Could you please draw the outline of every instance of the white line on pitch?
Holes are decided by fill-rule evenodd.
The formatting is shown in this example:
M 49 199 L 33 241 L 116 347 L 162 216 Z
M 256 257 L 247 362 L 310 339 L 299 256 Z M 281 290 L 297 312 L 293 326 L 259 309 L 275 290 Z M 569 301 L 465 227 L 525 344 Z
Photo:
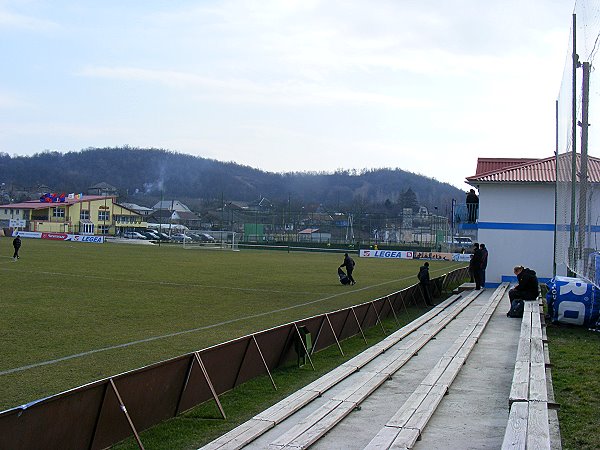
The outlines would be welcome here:
M 300 304 L 294 305 L 265 312 L 246 316 L 196 328 L 167 334 L 129 342 L 112 346 L 91 350 L 51 360 L 44 361 L 3 371 L 0 371 L 0 376 L 22 371 L 38 367 L 52 364 L 105 351 L 128 347 L 134 345 L 186 334 L 205 330 L 249 319 L 260 317 L 293 309 L 321 302 L 352 293 L 365 290 L 372 288 L 413 278 L 413 276 L 388 281 L 341 293 L 335 294 Z
M 0 268 L 5 271 L 25 272 L 56 276 L 82 278 L 87 278 L 101 280 L 107 280 L 119 282 L 146 284 L 151 284 L 171 286 L 196 287 L 207 288 L 226 289 L 239 291 L 258 292 L 284 293 L 297 294 L 321 294 L 317 292 L 310 292 L 302 291 L 298 292 L 286 290 L 279 290 L 251 288 L 235 287 L 220 285 L 213 285 L 190 283 L 183 283 L 163 281 L 132 279 L 120 279 L 111 277 L 107 277 L 95 275 L 43 271 L 19 270 L 16 268 Z

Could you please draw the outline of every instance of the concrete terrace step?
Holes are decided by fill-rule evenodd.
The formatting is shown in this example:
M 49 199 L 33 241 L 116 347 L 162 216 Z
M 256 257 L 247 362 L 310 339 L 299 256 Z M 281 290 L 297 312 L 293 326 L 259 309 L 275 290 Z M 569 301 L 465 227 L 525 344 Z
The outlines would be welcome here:
M 549 355 L 546 347 L 545 328 L 542 322 L 543 310 L 538 300 L 525 302 L 514 372 L 509 399 L 510 412 L 503 443 L 502 449 L 512 449 L 527 448 L 546 449 L 557 448 L 560 441 L 553 429 L 557 420 L 556 411 L 549 411 L 549 398 L 553 398 L 551 378 L 549 370 Z
M 372 450 L 394 448 L 412 448 L 420 437 L 448 389 L 458 374 L 483 331 L 507 286 L 503 286 L 491 298 L 487 304 L 483 306 L 470 323 L 458 337 L 409 398 L 398 411 L 375 436 L 366 448 Z
M 376 345 L 234 430 L 209 444 L 204 448 L 328 448 L 363 449 L 371 444 L 371 448 L 386 448 L 382 443 L 397 440 L 393 448 L 501 448 L 508 418 L 508 399 L 516 359 L 520 322 L 505 316 L 505 308 L 497 306 L 506 287 L 501 290 L 466 291 L 437 306 L 413 323 L 392 334 Z M 381 447 L 376 441 L 381 438 Z

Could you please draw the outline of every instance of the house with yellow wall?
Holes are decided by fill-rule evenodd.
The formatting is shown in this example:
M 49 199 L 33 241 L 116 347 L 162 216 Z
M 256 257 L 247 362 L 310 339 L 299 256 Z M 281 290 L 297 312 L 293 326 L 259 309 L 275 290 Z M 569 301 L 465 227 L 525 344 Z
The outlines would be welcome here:
M 140 214 L 116 203 L 116 197 L 95 195 L 71 194 L 67 196 L 47 196 L 40 199 L 10 204 L 0 205 L 0 223 L 4 226 L 8 226 L 11 219 L 24 219 L 26 224 L 24 231 L 66 233 L 90 235 L 116 235 L 126 231 L 134 231 L 147 228 L 147 223 Z

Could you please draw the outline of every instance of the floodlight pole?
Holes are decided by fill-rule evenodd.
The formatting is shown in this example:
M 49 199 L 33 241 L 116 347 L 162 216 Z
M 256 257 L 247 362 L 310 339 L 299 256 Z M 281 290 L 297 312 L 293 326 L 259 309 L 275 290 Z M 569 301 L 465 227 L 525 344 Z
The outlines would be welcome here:
M 456 199 L 453 198 L 451 204 L 451 241 L 450 248 L 452 252 L 452 246 L 454 243 L 454 237 L 455 231 L 454 233 L 455 227 L 455 213 Z
M 581 260 L 585 243 L 586 213 L 587 215 L 587 168 L 589 113 L 589 88 L 590 66 L 590 62 L 582 62 L 583 69 L 582 90 L 582 103 L 581 138 L 581 146 L 580 169 L 579 177 L 580 183 L 578 217 L 578 250 L 577 259 Z
M 161 180 L 160 202 L 159 205 L 159 244 L 158 242 L 159 247 L 160 247 L 162 239 L 163 239 L 162 232 L 162 211 L 163 197 L 163 193 L 164 187 Z
M 569 251 L 567 269 L 567 275 L 572 277 L 576 273 L 568 266 L 572 266 L 571 261 L 574 261 L 575 245 L 575 217 L 576 207 L 575 203 L 576 199 L 575 195 L 576 185 L 576 155 L 577 111 L 577 85 L 576 72 L 579 65 L 579 58 L 576 52 L 576 14 L 573 14 L 572 28 L 573 32 L 572 45 L 572 118 L 572 128 L 571 132 L 572 144 L 571 148 L 572 152 L 571 165 L 571 205 L 570 232 Z
M 224 211 L 225 206 L 224 199 L 224 194 L 222 190 L 221 197 L 221 207 L 222 211 L 221 216 L 221 228 L 222 230 L 225 228 L 224 225 L 224 219 L 225 209 Z
M 171 207 L 169 211 L 170 216 L 169 217 L 169 236 L 171 236 L 172 232 L 172 217 L 173 211 L 174 199 L 172 199 L 171 202 Z M 185 241 L 185 238 L 183 238 L 182 243 Z
M 558 205 L 558 192 L 559 174 L 558 170 L 559 142 L 559 102 L 557 99 L 555 102 L 555 174 L 556 178 L 555 182 L 554 201 L 554 225 L 553 248 L 554 253 L 553 256 L 553 278 L 556 277 L 557 261 L 557 249 Z

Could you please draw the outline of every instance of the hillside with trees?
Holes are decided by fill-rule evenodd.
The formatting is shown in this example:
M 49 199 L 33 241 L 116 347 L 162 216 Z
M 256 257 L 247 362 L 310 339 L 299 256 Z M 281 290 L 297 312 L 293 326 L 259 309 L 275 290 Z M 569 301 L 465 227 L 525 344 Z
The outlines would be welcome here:
M 160 199 L 178 199 L 197 209 L 217 205 L 224 201 L 253 201 L 266 197 L 274 205 L 300 205 L 313 210 L 320 207 L 331 210 L 377 211 L 392 214 L 400 212 L 403 207 L 417 208 L 423 205 L 432 211 L 437 207 L 440 214 L 446 214 L 453 198 L 462 201 L 465 193 L 451 185 L 397 168 L 385 168 L 373 170 L 338 170 L 332 173 L 318 172 L 299 172 L 273 173 L 230 162 L 225 162 L 158 149 L 122 148 L 90 148 L 77 152 L 64 153 L 47 151 L 30 156 L 11 156 L 0 152 L 0 180 L 6 192 L 35 192 L 38 186 L 44 185 L 56 192 L 85 192 L 96 183 L 105 182 L 116 187 L 119 193 L 119 200 L 147 205 Z M 11 195 L 13 201 L 24 200 Z

